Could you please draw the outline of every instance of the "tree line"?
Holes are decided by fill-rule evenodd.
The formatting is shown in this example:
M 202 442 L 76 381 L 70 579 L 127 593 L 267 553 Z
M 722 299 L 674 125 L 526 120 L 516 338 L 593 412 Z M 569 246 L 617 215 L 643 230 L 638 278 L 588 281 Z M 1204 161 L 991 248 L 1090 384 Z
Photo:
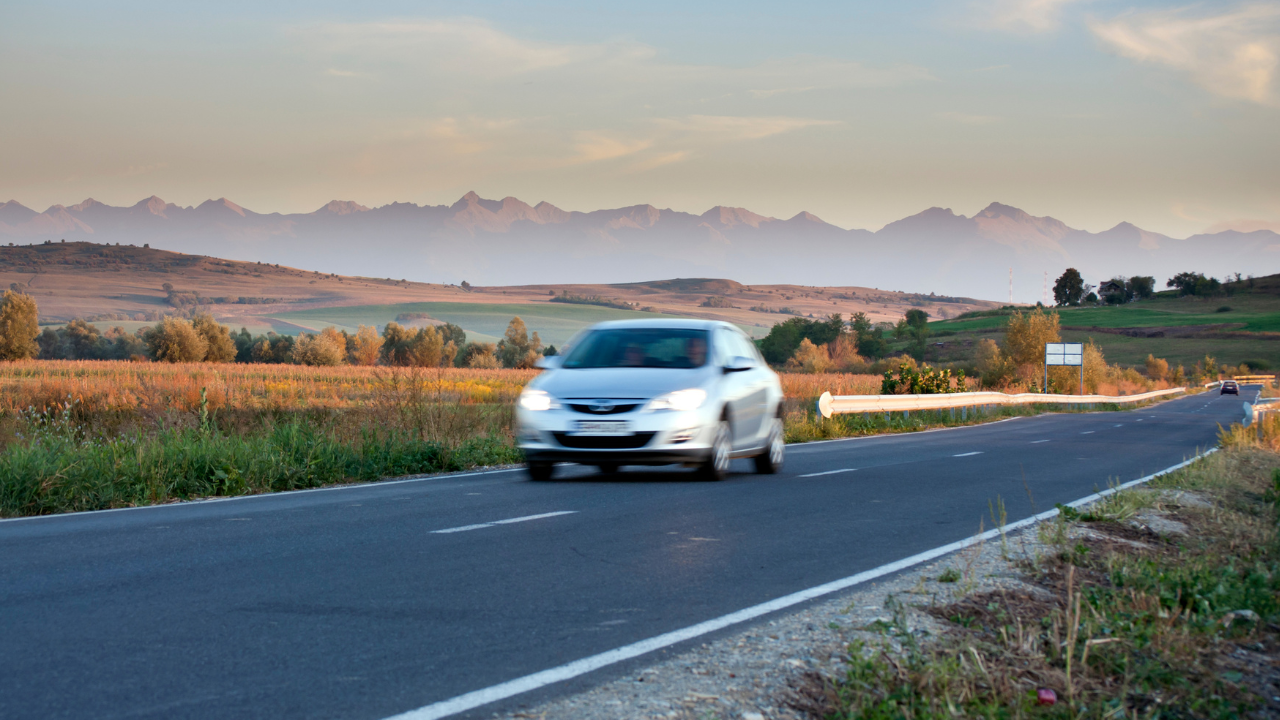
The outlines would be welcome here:
M 1077 269 L 1068 267 L 1056 281 L 1053 290 L 1055 304 L 1060 307 L 1071 307 L 1083 304 L 1103 304 L 1115 305 L 1151 298 L 1155 293 L 1155 278 L 1151 276 L 1115 277 L 1101 283 L 1096 287 L 1086 283 Z M 1235 273 L 1234 280 L 1229 277 L 1225 283 L 1202 273 L 1184 272 L 1175 275 L 1166 282 L 1166 287 L 1175 290 L 1180 297 L 1190 296 L 1205 297 L 1234 294 L 1236 289 L 1253 286 L 1253 277 L 1244 278 L 1240 273 Z
M 318 366 L 363 365 L 411 366 L 415 367 L 532 368 L 540 356 L 557 354 L 555 346 L 544 347 L 536 331 L 531 336 L 521 318 L 513 317 L 499 343 L 469 342 L 463 328 L 449 323 L 412 329 L 391 321 L 378 333 L 376 327 L 360 325 L 354 333 L 332 327 L 295 337 L 273 332 L 255 335 L 243 327 L 236 333 L 206 313 L 187 318 L 168 317 L 132 333 L 116 326 L 104 331 L 86 320 L 76 319 L 59 328 L 39 328 L 37 303 L 31 296 L 10 290 L 0 296 L 0 360 L 42 359 L 155 361 L 159 362 L 276 363 Z

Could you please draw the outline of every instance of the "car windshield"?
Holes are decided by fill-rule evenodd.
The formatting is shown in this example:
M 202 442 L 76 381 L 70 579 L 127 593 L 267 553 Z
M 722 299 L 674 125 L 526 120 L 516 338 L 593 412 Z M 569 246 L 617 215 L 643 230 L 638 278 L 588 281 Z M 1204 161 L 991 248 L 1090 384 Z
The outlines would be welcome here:
M 662 328 L 599 329 L 590 333 L 579 342 L 564 360 L 563 367 L 575 369 L 635 367 L 640 368 L 666 368 L 687 369 L 701 367 L 707 363 L 708 334 L 705 330 Z

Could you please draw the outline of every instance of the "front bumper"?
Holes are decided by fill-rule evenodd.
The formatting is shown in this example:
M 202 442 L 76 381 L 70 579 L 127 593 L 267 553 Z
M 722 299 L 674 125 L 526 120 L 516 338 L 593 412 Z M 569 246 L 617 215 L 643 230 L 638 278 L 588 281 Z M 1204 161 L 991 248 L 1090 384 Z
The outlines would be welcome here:
M 580 413 L 567 409 L 537 411 L 517 410 L 515 428 L 517 443 L 529 462 L 570 462 L 587 464 L 652 465 L 701 462 L 710 456 L 717 420 L 713 412 L 701 408 L 693 411 L 632 412 L 602 417 Z M 578 420 L 625 420 L 631 434 L 618 436 L 592 436 L 574 435 Z

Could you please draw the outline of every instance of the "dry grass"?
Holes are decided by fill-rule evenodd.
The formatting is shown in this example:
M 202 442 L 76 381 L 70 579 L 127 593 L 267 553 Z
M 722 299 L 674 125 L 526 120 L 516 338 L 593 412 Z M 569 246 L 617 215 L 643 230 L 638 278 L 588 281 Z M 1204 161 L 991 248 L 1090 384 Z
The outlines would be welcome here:
M 391 389 L 415 384 L 424 397 L 456 404 L 511 404 L 537 370 L 444 369 L 425 371 L 411 369 L 345 366 L 332 368 L 285 365 L 192 363 L 188 364 L 128 363 L 105 361 L 29 361 L 0 364 L 0 412 L 48 407 L 72 398 L 86 411 L 135 411 L 148 414 L 171 410 L 190 412 L 199 409 L 203 389 L 210 410 L 241 410 L 286 411 L 304 409 L 342 410 L 370 405 Z
M 946 623 L 946 632 L 928 637 L 900 629 L 880 644 L 852 646 L 848 674 L 835 683 L 816 679 L 804 690 L 805 708 L 824 718 L 1052 717 L 1057 718 L 1215 718 L 1276 717 L 1280 710 L 1280 625 L 1280 548 L 1276 529 L 1280 510 L 1280 455 L 1273 451 L 1276 428 L 1268 428 L 1259 441 L 1256 433 L 1239 437 L 1232 447 L 1152 483 L 1153 490 L 1190 490 L 1209 501 L 1181 504 L 1180 495 L 1126 489 L 1122 494 L 1133 496 L 1052 522 L 1052 554 L 1025 565 L 1023 580 L 1036 591 L 998 591 L 969 596 L 945 607 L 920 608 Z M 1139 505 L 1189 527 L 1188 536 L 1170 537 L 1121 519 Z M 1039 689 L 1053 690 L 1058 702 L 1045 706 L 1036 701 Z M 892 629 L 909 627 L 896 612 Z

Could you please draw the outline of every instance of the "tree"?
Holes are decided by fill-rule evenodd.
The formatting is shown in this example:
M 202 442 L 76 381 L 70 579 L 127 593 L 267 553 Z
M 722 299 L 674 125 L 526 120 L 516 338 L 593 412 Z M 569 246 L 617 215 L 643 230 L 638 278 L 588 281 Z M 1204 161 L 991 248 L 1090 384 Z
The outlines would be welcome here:
M 1177 274 L 1167 281 L 1166 286 L 1178 289 L 1180 296 L 1194 295 L 1199 296 L 1209 296 L 1218 294 L 1221 290 L 1221 283 L 1215 278 L 1207 277 L 1201 273 L 1184 272 Z
M 502 366 L 510 368 L 532 368 L 540 355 L 542 344 L 537 332 L 533 333 L 532 337 L 528 336 L 526 324 L 518 317 L 514 317 L 509 324 L 503 339 L 497 344 L 496 355 Z
M 912 339 L 910 354 L 918 360 L 922 360 L 927 343 L 929 333 L 928 324 L 928 313 L 918 309 L 912 309 L 907 311 L 903 320 L 906 325 L 906 335 Z
M 295 363 L 312 366 L 334 366 L 341 365 L 346 355 L 346 348 L 345 341 L 337 330 L 332 327 L 327 327 L 317 335 L 303 334 L 299 336 L 293 347 L 292 358 Z
M 1148 377 L 1153 380 L 1162 380 L 1167 377 L 1169 370 L 1169 365 L 1166 360 L 1156 358 L 1150 353 L 1145 363 Z
M 101 334 L 97 327 L 82 319 L 73 319 L 63 327 L 59 333 L 62 337 L 62 344 L 66 358 L 79 360 L 92 359 L 100 359 L 104 356 L 103 339 Z
M 144 338 L 152 357 L 158 361 L 174 363 L 185 362 L 201 362 L 207 353 L 207 342 L 194 328 L 190 322 L 182 318 L 166 317 L 149 330 Z
M 810 339 L 806 338 L 801 341 L 794 356 L 787 362 L 787 366 L 792 369 L 808 373 L 825 373 L 831 368 L 831 361 L 826 348 L 817 346 Z
M 495 353 L 496 347 L 493 343 L 470 343 L 467 347 L 469 352 L 465 364 L 466 367 L 481 369 L 495 369 L 502 366 Z
M 384 340 L 376 334 L 376 327 L 360 325 L 356 333 L 351 340 L 349 355 L 351 363 L 355 365 L 368 366 L 375 365 L 379 359 Z
M 824 345 L 833 341 L 843 333 L 845 324 L 841 315 L 834 314 L 823 320 L 811 320 L 800 317 L 795 317 L 774 325 L 767 336 L 760 341 L 760 349 L 767 362 L 774 364 L 782 364 L 792 357 L 804 338 L 816 345 Z
M 1082 276 L 1076 268 L 1068 268 L 1056 281 L 1053 289 L 1055 302 L 1059 306 L 1078 306 L 1085 293 L 1084 282 Z
M 975 354 L 976 367 L 984 387 L 992 388 L 1006 386 L 1015 375 L 1015 367 L 1004 355 L 995 341 L 989 338 L 984 338 L 978 342 Z
M 40 351 L 40 345 L 35 341 L 40 332 L 38 325 L 38 310 L 36 302 L 31 296 L 7 290 L 0 299 L 0 360 L 12 361 L 37 357 Z
M 1038 366 L 1044 363 L 1045 344 L 1060 342 L 1059 317 L 1055 311 L 1047 313 L 1037 308 L 1028 312 L 1014 312 L 1007 321 L 1005 340 L 1005 352 L 1013 363 L 1019 367 L 1031 365 Z
M 389 365 L 404 366 L 411 364 L 410 353 L 410 348 L 415 337 L 415 333 L 393 321 L 385 326 L 382 336 L 383 340 L 381 351 L 384 362 Z
M 1131 297 L 1143 300 L 1151 298 L 1154 293 L 1155 281 L 1154 277 L 1148 276 L 1134 276 L 1128 279 L 1127 288 Z
M 207 348 L 204 359 L 206 362 L 219 363 L 231 362 L 235 360 L 237 353 L 235 342 L 231 337 L 229 327 L 218 324 L 210 314 L 200 314 L 195 317 L 192 322 L 193 329 L 205 340 Z
M 431 326 L 420 329 L 410 344 L 408 353 L 411 364 L 418 367 L 440 367 L 444 343 L 439 333 Z
M 456 347 L 460 348 L 465 345 L 467 340 L 465 331 L 460 327 L 451 323 L 445 323 L 437 328 L 437 330 L 446 344 L 452 342 Z

